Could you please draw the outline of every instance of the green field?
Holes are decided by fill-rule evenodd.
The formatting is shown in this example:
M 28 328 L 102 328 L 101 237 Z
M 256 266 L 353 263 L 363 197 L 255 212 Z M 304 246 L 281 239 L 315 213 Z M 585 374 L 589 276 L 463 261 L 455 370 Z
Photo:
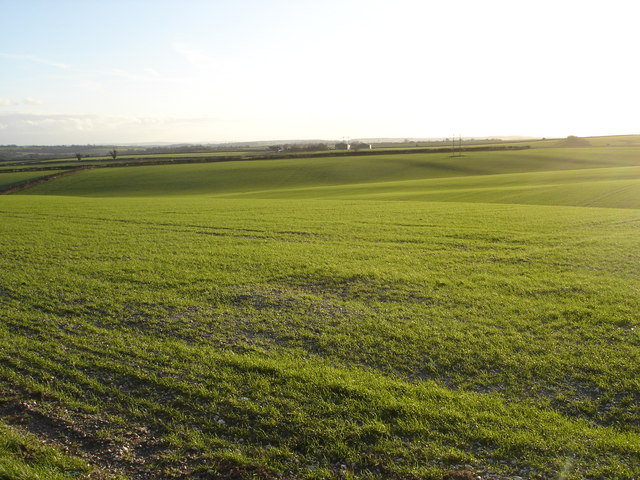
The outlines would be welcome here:
M 7 173 L 0 173 L 0 190 L 2 190 L 17 184 L 23 183 L 23 182 L 36 179 L 47 175 L 54 174 L 60 172 L 53 170 L 48 171 L 23 172 Z
M 151 154 L 119 155 L 115 160 L 110 156 L 98 156 L 84 157 L 79 161 L 75 158 L 68 157 L 64 158 L 41 160 L 31 160 L 9 161 L 0 162 L 0 173 L 4 170 L 20 168 L 26 169 L 31 168 L 79 167 L 85 165 L 117 164 L 135 161 L 140 163 L 173 159 L 200 158 L 231 157 L 243 156 L 249 153 L 245 152 L 233 151 L 235 152 L 215 152 L 193 153 Z
M 637 179 L 633 172 L 613 174 L 610 168 L 640 166 L 639 148 L 592 148 L 587 149 L 560 149 L 526 150 L 511 152 L 476 152 L 453 158 L 448 154 L 409 154 L 299 159 L 283 159 L 205 164 L 171 165 L 113 168 L 88 171 L 30 189 L 26 194 L 97 196 L 151 196 L 204 194 L 209 195 L 232 195 L 262 192 L 283 197 L 289 196 L 286 190 L 306 188 L 309 196 L 325 195 L 312 190 L 318 187 L 334 186 L 359 187 L 354 191 L 370 190 L 375 193 L 381 182 L 442 179 L 452 185 L 461 180 L 463 186 L 471 177 L 515 173 L 527 173 L 601 168 L 603 179 Z M 539 180 L 534 178 L 530 181 L 524 176 L 513 185 L 539 185 Z M 390 186 L 390 190 L 396 190 L 397 186 Z
M 57 449 L 41 445 L 38 438 L 0 423 L 0 478 L 7 479 L 52 480 L 65 480 L 91 472 L 91 467 L 81 460 L 72 458 L 63 454 Z
M 442 153 L 278 160 L 96 169 L 60 178 L 0 199 L 0 421 L 33 432 L 53 447 L 36 446 L 12 428 L 12 440 L 0 446 L 0 478 L 39 478 L 28 472 L 47 468 L 44 478 L 123 478 L 398 479 L 532 478 L 537 479 L 632 479 L 640 476 L 640 147 L 591 148 L 472 153 L 456 159 Z M 46 452 L 26 455 L 20 443 Z
M 618 136 L 609 136 L 591 137 L 587 137 L 587 140 L 594 146 L 640 146 L 640 135 L 622 135 Z

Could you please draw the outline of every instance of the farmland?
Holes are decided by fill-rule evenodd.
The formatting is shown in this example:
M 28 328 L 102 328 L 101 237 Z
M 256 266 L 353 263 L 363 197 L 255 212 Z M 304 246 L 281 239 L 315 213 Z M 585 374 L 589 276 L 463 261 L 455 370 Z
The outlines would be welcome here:
M 640 147 L 595 147 L 469 153 L 457 158 L 444 154 L 404 154 L 92 169 L 59 178 L 0 199 L 0 421 L 0 477 L 15 478 L 276 478 L 303 479 L 590 478 L 636 479 L 640 473 L 640 248 Z
M 24 172 L 8 173 L 3 173 L 0 177 L 0 190 L 10 187 L 17 184 L 36 179 L 40 177 L 56 173 L 56 172 L 52 170 L 50 171 Z

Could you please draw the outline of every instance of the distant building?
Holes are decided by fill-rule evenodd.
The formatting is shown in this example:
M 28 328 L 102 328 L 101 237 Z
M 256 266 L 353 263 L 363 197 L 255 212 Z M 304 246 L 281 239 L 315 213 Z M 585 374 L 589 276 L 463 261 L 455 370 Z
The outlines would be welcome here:
M 366 149 L 371 150 L 373 145 L 361 142 L 354 142 L 353 144 L 349 145 L 349 149 L 356 150 L 364 150 Z
M 364 143 L 360 142 L 349 143 L 343 142 L 339 142 L 334 145 L 335 150 L 362 150 L 367 149 L 371 150 L 373 148 L 371 144 Z

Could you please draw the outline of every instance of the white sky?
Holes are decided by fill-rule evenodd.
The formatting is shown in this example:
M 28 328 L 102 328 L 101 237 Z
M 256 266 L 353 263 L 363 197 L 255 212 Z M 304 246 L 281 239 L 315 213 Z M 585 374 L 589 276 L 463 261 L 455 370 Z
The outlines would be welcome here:
M 70 1 L 0 0 L 2 24 L 0 31 L 0 144 L 66 144 L 144 142 L 207 142 L 278 139 L 365 137 L 422 137 L 518 135 L 553 136 L 639 133 L 640 73 L 638 62 L 640 3 L 629 1 L 468 1 L 284 0 Z

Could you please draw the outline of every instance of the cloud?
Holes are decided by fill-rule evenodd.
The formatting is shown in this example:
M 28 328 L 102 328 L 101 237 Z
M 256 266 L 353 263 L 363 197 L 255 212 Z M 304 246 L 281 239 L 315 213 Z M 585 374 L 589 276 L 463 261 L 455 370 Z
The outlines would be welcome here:
M 9 115 L 0 116 L 5 122 L 9 122 L 10 126 L 15 129 L 22 129 L 26 128 L 33 131 L 39 131 L 48 130 L 62 132 L 71 132 L 75 131 L 82 132 L 112 128 L 124 125 L 129 125 L 139 123 L 139 119 L 135 117 L 115 117 L 92 115 L 43 114 L 13 114 Z
M 66 69 L 70 68 L 70 65 L 55 61 L 47 59 L 42 58 L 35 55 L 23 54 L 14 54 L 0 53 L 0 57 L 22 60 L 25 60 L 46 65 L 51 66 L 62 69 Z
M 140 71 L 134 71 L 117 68 L 112 68 L 108 70 L 95 70 L 79 71 L 83 73 L 101 78 L 111 77 L 117 79 L 126 80 L 130 82 L 143 83 L 152 83 L 156 84 L 169 83 L 176 83 L 184 81 L 184 78 L 178 77 L 166 76 L 151 68 L 145 68 Z M 97 82 L 94 80 L 87 80 L 84 82 Z
M 158 141 L 192 141 L 194 136 L 200 137 L 195 141 L 211 141 L 212 132 L 218 132 L 224 120 L 217 118 L 192 118 L 137 116 L 113 116 L 33 113 L 33 114 L 11 112 L 13 113 L 0 114 L 0 124 L 5 127 L 0 129 L 0 144 L 55 144 L 116 143 Z
M 106 71 L 96 72 L 103 75 L 107 75 L 128 80 L 142 82 L 151 81 L 155 81 L 159 79 L 160 75 L 156 72 L 151 73 L 152 69 L 144 69 L 142 73 L 134 72 L 117 68 L 113 68 Z
M 44 101 L 34 98 L 30 97 L 26 97 L 20 102 L 15 102 L 7 98 L 0 98 L 0 107 L 7 106 L 30 105 L 42 105 Z
M 102 93 L 106 92 L 105 84 L 101 81 L 96 80 L 87 78 L 88 79 L 81 79 L 74 83 L 74 87 L 81 89 L 90 91 L 93 93 L 98 93 L 102 94 Z
M 215 119 L 160 117 L 127 116 L 78 115 L 68 114 L 42 114 L 9 113 L 0 115 L 0 120 L 5 125 L 14 130 L 27 129 L 31 131 L 42 130 L 48 130 L 61 132 L 86 131 L 94 131 L 99 132 L 107 130 L 116 130 L 141 126 L 154 126 L 184 124 L 195 124 Z
M 153 77 L 159 77 L 162 75 L 154 69 L 149 67 L 148 68 L 144 68 L 143 71 L 144 73 Z
M 221 62 L 203 51 L 181 42 L 177 42 L 173 44 L 173 50 L 184 57 L 188 62 L 197 67 L 204 68 L 216 68 L 221 66 Z
M 71 65 L 39 57 L 39 56 L 27 54 L 16 54 L 0 53 L 0 58 L 6 58 L 29 61 L 67 70 L 77 74 L 94 76 L 97 75 L 102 77 L 107 76 L 114 77 L 139 82 L 143 82 L 176 81 L 181 79 L 164 77 L 157 71 L 152 68 L 144 68 L 141 72 L 137 72 L 114 68 L 107 70 L 98 70 L 84 69 Z M 29 100 L 24 103 L 36 105 L 42 103 L 33 103 Z M 0 106 L 4 105 L 0 102 Z

